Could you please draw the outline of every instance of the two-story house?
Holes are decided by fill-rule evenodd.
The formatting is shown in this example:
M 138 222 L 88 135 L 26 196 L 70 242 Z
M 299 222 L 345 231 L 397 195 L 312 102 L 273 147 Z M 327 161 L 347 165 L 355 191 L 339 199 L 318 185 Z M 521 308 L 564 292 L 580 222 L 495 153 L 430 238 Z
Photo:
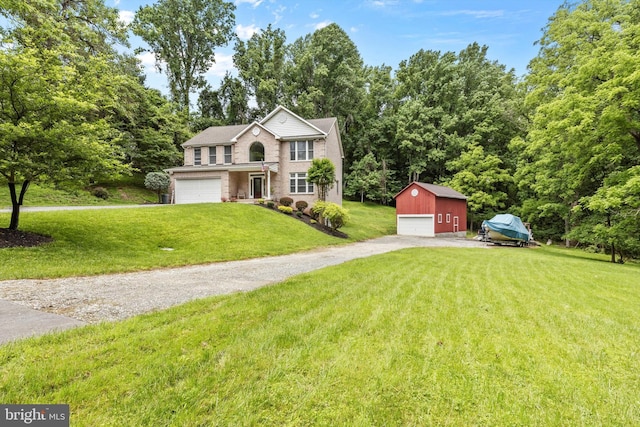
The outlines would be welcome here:
M 240 200 L 257 199 L 277 200 L 286 195 L 296 201 L 303 200 L 312 205 L 318 198 L 317 189 L 305 179 L 313 158 L 329 158 L 336 168 L 336 182 L 327 197 L 327 201 L 342 204 L 343 149 L 336 118 L 306 120 L 280 105 L 262 120 L 248 125 L 220 126 L 210 127 L 184 143 L 184 165 L 167 170 L 171 177 L 171 190 L 174 203 L 205 203 L 236 199 Z

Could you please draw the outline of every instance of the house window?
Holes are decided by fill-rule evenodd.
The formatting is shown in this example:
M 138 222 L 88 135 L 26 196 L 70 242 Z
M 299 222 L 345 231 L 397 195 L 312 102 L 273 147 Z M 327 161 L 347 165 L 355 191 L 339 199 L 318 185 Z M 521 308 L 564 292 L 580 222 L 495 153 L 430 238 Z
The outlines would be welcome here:
M 290 141 L 290 160 L 297 161 L 312 160 L 314 155 L 313 141 Z
M 313 183 L 307 182 L 306 177 L 307 179 L 307 173 L 290 173 L 290 193 L 313 193 L 314 191 Z
M 217 163 L 216 154 L 216 147 L 214 146 L 210 147 L 209 148 L 209 163 L 210 165 L 214 165 Z
M 201 148 L 199 147 L 194 147 L 194 165 L 201 165 Z
M 258 142 L 254 142 L 250 147 L 250 162 L 264 161 L 264 147 L 262 143 Z
M 446 223 L 450 223 L 451 221 L 451 215 L 452 214 L 448 213 L 446 215 Z
M 439 224 L 442 223 L 442 215 L 440 212 L 438 215 L 438 222 Z
M 232 162 L 232 146 L 228 145 L 224 146 L 224 163 L 227 164 L 231 164 Z

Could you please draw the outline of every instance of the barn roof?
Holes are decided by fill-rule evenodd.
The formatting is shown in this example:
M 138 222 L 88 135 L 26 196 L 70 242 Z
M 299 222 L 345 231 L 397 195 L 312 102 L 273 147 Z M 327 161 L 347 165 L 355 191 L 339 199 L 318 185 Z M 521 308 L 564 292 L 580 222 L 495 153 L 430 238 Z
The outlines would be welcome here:
M 467 200 L 466 196 L 448 187 L 432 184 L 417 182 L 412 182 L 398 193 L 394 198 L 396 198 L 408 188 L 415 184 L 437 196 L 438 197 L 447 198 Z

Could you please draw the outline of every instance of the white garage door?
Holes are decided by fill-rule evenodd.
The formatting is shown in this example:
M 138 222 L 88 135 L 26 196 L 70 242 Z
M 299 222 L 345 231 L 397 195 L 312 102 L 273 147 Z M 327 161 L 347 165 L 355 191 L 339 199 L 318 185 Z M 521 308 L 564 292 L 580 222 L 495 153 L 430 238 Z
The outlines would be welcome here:
M 397 215 L 397 235 L 409 235 L 431 237 L 435 237 L 434 224 L 434 215 Z
M 200 203 L 221 202 L 221 178 L 208 179 L 176 179 L 175 184 L 175 204 Z

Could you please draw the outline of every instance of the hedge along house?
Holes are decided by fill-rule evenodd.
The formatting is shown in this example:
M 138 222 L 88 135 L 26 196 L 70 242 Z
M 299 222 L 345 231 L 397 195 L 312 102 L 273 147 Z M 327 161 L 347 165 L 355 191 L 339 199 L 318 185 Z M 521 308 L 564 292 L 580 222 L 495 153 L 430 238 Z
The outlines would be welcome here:
M 262 120 L 247 125 L 221 126 L 210 127 L 182 144 L 184 151 L 184 165 L 166 170 L 171 176 L 171 192 L 173 203 L 208 203 L 228 200 L 249 201 L 258 199 L 277 200 L 285 195 L 296 201 L 303 200 L 312 205 L 318 198 L 318 193 L 313 184 L 306 181 L 308 171 L 314 158 L 329 158 L 336 168 L 336 183 L 327 196 L 327 201 L 342 204 L 342 171 L 343 149 L 336 118 L 306 120 L 280 105 Z
M 442 186 L 417 182 L 412 182 L 395 196 L 396 203 L 397 235 L 410 235 L 432 237 L 462 237 L 466 236 L 467 212 L 466 196 L 452 189 Z

